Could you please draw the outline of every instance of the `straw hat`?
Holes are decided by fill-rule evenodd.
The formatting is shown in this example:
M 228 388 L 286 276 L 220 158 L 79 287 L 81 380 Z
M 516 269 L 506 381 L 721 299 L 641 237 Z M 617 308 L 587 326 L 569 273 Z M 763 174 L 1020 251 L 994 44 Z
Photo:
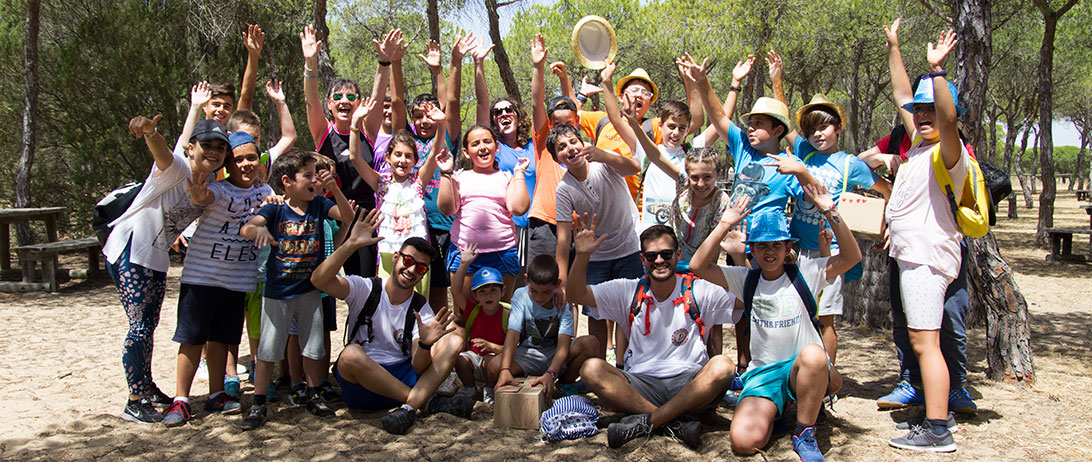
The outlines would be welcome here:
M 804 114 L 813 108 L 822 106 L 829 109 L 833 113 L 837 115 L 839 119 L 837 130 L 841 131 L 844 130 L 847 118 L 843 108 L 830 100 L 829 98 L 822 94 L 815 94 L 809 103 L 798 109 L 795 115 L 796 126 L 802 130 L 802 126 L 801 122 Z
M 616 86 L 616 93 L 620 98 L 627 84 L 636 79 L 643 81 L 649 85 L 653 94 L 648 104 L 650 105 L 654 104 L 658 98 L 658 88 L 652 81 L 648 73 L 642 68 L 636 68 L 627 76 L 619 80 Z
M 740 119 L 744 126 L 748 126 L 750 116 L 758 114 L 765 115 L 775 119 L 784 124 L 787 131 L 790 125 L 788 114 L 789 114 L 787 105 L 775 99 L 767 97 L 760 97 L 755 103 L 750 112 L 742 115 Z
M 583 66 L 592 69 L 601 69 L 606 67 L 607 62 L 612 61 L 617 52 L 617 39 L 614 29 L 606 19 L 595 15 L 589 15 L 581 19 L 574 27 L 572 34 L 572 47 L 574 54 Z

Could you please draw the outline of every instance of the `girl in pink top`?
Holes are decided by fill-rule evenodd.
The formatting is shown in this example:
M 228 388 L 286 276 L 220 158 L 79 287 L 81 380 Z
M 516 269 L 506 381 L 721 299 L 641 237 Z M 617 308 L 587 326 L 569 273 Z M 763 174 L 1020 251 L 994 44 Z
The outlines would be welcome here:
M 437 207 L 446 215 L 454 215 L 447 265 L 453 276 L 460 263 L 460 250 L 472 243 L 477 244 L 479 256 L 467 271 L 471 275 L 478 267 L 489 266 L 500 270 L 504 280 L 504 301 L 510 300 L 519 266 L 516 236 L 512 216 L 525 213 L 531 203 L 525 184 L 524 172 L 527 167 L 526 160 L 521 161 L 512 175 L 499 170 L 494 158 L 498 150 L 497 136 L 491 128 L 483 125 L 474 125 L 465 133 L 462 144 L 463 154 L 471 161 L 472 169 L 453 173 L 454 158 L 442 153 L 437 160 L 442 173 Z M 463 286 L 470 287 L 469 279 Z

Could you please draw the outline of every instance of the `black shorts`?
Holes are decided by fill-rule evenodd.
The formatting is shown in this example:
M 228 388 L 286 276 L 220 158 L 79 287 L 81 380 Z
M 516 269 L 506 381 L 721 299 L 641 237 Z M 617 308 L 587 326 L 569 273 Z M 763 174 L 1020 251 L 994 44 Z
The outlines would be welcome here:
M 217 287 L 183 284 L 180 289 L 177 317 L 177 326 L 173 340 L 184 345 L 203 345 L 208 342 L 217 342 L 229 345 L 239 345 L 241 338 L 245 315 L 245 292 L 239 292 Z
M 446 265 L 445 251 L 450 244 L 450 231 L 429 227 L 429 239 L 435 250 L 439 256 L 430 263 L 430 286 L 433 288 L 447 288 L 451 286 L 450 274 L 447 270 Z
M 337 330 L 337 324 L 336 319 L 337 315 L 336 310 L 336 303 L 337 299 L 332 296 L 328 295 L 321 298 L 322 308 L 323 324 L 325 331 L 332 332 Z

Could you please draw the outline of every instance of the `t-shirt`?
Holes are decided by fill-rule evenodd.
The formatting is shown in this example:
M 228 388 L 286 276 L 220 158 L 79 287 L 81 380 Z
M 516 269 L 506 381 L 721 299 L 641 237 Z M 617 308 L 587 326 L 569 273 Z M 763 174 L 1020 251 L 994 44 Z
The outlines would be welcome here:
M 381 132 L 377 134 L 373 146 L 374 155 L 373 166 L 374 170 L 378 172 L 389 172 L 390 168 L 386 162 L 385 155 L 390 142 L 393 138 L 393 134 L 385 134 Z
M 467 310 L 469 314 L 475 307 L 479 310 L 472 323 L 468 332 L 468 338 L 471 339 L 479 338 L 500 345 L 504 344 L 506 332 L 503 327 L 504 306 L 498 306 L 498 310 L 493 315 L 489 315 L 476 303 Z M 470 342 L 469 350 L 483 356 L 493 355 L 494 353 L 485 349 L 479 348 Z
M 875 178 L 867 164 L 856 157 L 840 151 L 830 155 L 821 154 L 802 136 L 797 136 L 793 151 L 804 160 L 804 164 L 810 174 L 827 189 L 837 205 L 843 189 L 851 192 L 855 186 L 870 188 L 875 182 Z M 796 202 L 790 224 L 790 231 L 792 236 L 799 239 L 797 246 L 804 249 L 815 250 L 819 249 L 818 235 L 824 218 L 816 206 L 808 201 L 802 194 Z M 831 244 L 832 248 L 837 248 L 836 238 Z
M 208 189 L 214 198 L 213 203 L 206 208 L 198 223 L 195 233 L 189 244 L 180 282 L 187 284 L 218 287 L 239 292 L 254 292 L 256 285 L 259 253 L 252 240 L 240 237 L 240 230 L 257 211 L 265 197 L 273 194 L 271 187 L 266 184 L 249 188 L 239 188 L 224 179 L 208 185 Z
M 379 251 L 385 253 L 393 253 L 399 250 L 403 242 L 410 237 L 419 237 L 427 239 L 428 235 L 424 195 L 417 173 L 412 173 L 409 178 L 400 183 L 394 182 L 389 172 L 379 173 L 379 179 L 377 190 L 377 206 L 384 218 L 378 229 L 378 236 L 385 238 L 377 244 Z
M 635 153 L 635 158 L 644 169 L 640 200 L 641 208 L 639 212 L 640 217 L 637 230 L 639 234 L 649 227 L 656 224 L 669 225 L 674 201 L 681 187 L 685 187 L 685 175 L 684 162 L 687 154 L 682 147 L 676 147 L 658 146 L 663 157 L 681 170 L 678 178 L 673 178 L 656 165 L 647 160 L 647 154 L 639 143 Z
M 298 214 L 286 204 L 267 204 L 258 211 L 258 215 L 265 217 L 267 221 L 266 227 L 279 244 L 272 249 L 267 264 L 267 279 L 264 296 L 273 299 L 290 299 L 315 290 L 310 280 L 311 274 L 323 260 L 324 242 L 323 220 L 329 216 L 329 210 L 334 207 L 335 203 L 321 196 L 317 196 L 309 202 L 303 215 Z
M 360 177 L 350 159 L 348 151 L 349 138 L 352 132 L 346 133 L 338 132 L 333 121 L 328 121 L 327 131 L 320 142 L 316 151 L 332 160 L 335 164 L 335 172 L 340 182 L 340 188 L 347 199 L 354 200 L 357 205 L 367 210 L 373 209 L 375 205 L 375 193 L 368 183 Z M 361 147 L 360 153 L 362 158 L 374 167 L 374 157 L 372 145 L 363 132 L 359 132 Z
M 529 297 L 529 288 L 525 286 L 515 290 L 512 297 L 508 328 L 520 333 L 520 344 L 529 348 L 542 348 L 553 347 L 557 345 L 559 335 L 576 336 L 572 311 L 568 304 L 560 309 L 544 307 L 536 303 Z
M 628 157 L 634 157 L 628 145 L 617 132 L 613 124 L 607 122 L 596 138 L 595 132 L 600 119 L 607 117 L 606 112 L 596 111 L 580 112 L 580 123 L 589 137 L 595 139 L 595 146 L 607 151 L 615 152 Z M 627 184 L 631 199 L 636 202 L 640 186 L 640 174 L 626 177 Z M 660 127 L 660 118 L 650 118 L 653 129 L 652 141 L 657 144 L 663 143 L 663 139 Z
M 751 198 L 749 207 L 754 215 L 769 210 L 775 209 L 784 212 L 789 197 L 800 195 L 800 186 L 795 176 L 782 174 L 777 171 L 774 161 L 756 150 L 750 145 L 747 134 L 733 123 L 730 127 L 728 137 L 725 141 L 733 157 L 736 173 L 732 188 L 730 201 L 734 203 L 738 197 L 747 196 Z M 778 156 L 794 156 L 783 151 Z M 749 226 L 753 220 L 748 220 Z
M 477 252 L 481 253 L 502 251 L 516 247 L 517 242 L 512 217 L 507 210 L 505 193 L 508 185 L 512 178 L 511 174 L 500 170 L 485 174 L 471 170 L 463 170 L 455 173 L 454 177 L 458 184 L 460 202 L 456 213 L 454 223 L 450 229 L 451 241 L 459 248 L 465 248 L 472 243 L 478 244 Z
M 495 157 L 499 169 L 512 175 L 520 159 L 526 159 L 529 161 L 527 169 L 524 176 L 529 197 L 533 201 L 535 188 L 536 176 L 536 166 L 533 140 L 529 140 L 524 146 L 516 148 L 511 147 L 502 142 L 499 142 L 499 147 Z M 516 226 L 527 228 L 529 221 L 529 212 L 522 215 L 514 216 L 513 220 Z
M 677 198 L 678 207 L 671 216 L 671 226 L 674 230 L 682 251 L 679 266 L 687 268 L 690 260 L 718 223 L 725 210 L 730 207 L 728 194 L 719 188 L 714 188 L 713 196 L 708 203 L 700 207 L 693 207 L 690 190 L 684 190 Z
M 806 346 L 812 344 L 822 345 L 822 339 L 812 323 L 806 306 L 787 275 L 783 274 L 778 280 L 769 281 L 760 276 L 753 300 L 750 323 L 751 333 L 750 345 L 752 369 L 794 357 Z M 813 296 L 818 300 L 818 295 L 829 283 L 826 276 L 826 268 L 829 257 L 799 260 L 799 276 L 803 278 Z M 727 291 L 739 298 L 744 297 L 744 286 L 749 269 L 736 266 L 719 266 L 728 284 Z
M 162 171 L 153 163 L 148 177 L 127 211 L 112 223 L 114 227 L 103 249 L 108 262 L 116 263 L 131 240 L 129 261 L 154 271 L 166 272 L 170 265 L 168 250 L 185 228 L 201 215 L 203 208 L 194 205 L 189 196 L 189 188 L 186 180 L 191 178 L 190 164 L 180 149 L 176 148 L 171 165 Z
M 435 168 L 431 179 L 425 187 L 425 202 L 426 214 L 429 227 L 441 230 L 450 230 L 453 223 L 453 218 L 440 212 L 437 203 L 441 173 L 440 168 Z M 423 139 L 415 136 L 415 141 L 417 148 L 418 162 L 414 169 L 415 174 L 424 164 L 430 152 L 434 138 Z M 458 146 L 452 143 L 449 134 L 445 132 L 445 144 L 452 156 L 457 158 L 459 153 Z
M 640 245 L 635 226 L 636 209 L 632 200 L 628 200 L 628 190 L 624 177 L 609 165 L 597 162 L 588 162 L 588 178 L 584 181 L 578 180 L 571 172 L 566 172 L 558 187 L 556 195 L 556 222 L 571 222 L 573 211 L 582 216 L 586 213 L 590 216 L 598 215 L 597 235 L 607 234 L 608 236 L 591 256 L 590 261 L 603 261 L 617 259 L 640 251 Z
M 938 145 L 925 145 L 917 142 L 907 154 L 907 159 L 899 168 L 886 211 L 890 240 L 890 256 L 898 260 L 930 266 L 942 274 L 953 279 L 958 276 L 961 261 L 960 246 L 963 236 L 957 224 L 946 195 L 941 189 L 934 175 L 931 157 L 932 149 Z M 965 148 L 954 168 L 948 169 L 953 185 L 961 185 L 967 176 L 968 155 Z M 954 188 L 957 202 L 962 194 L 962 188 Z
M 402 342 L 406 316 L 413 298 L 412 295 L 398 305 L 393 307 L 385 289 L 380 291 L 380 299 L 372 320 L 372 341 L 368 341 L 368 328 L 362 324 L 355 337 L 349 341 L 361 345 L 368 357 L 381 365 L 391 365 L 400 363 L 411 359 L 412 350 L 404 356 L 402 352 Z M 344 299 L 349 306 L 363 306 L 371 292 L 371 279 L 354 275 L 344 277 L 349 284 L 349 295 Z M 422 323 L 426 324 L 434 320 L 434 312 L 426 302 L 419 311 Z M 411 340 L 419 339 L 418 326 L 414 323 Z M 381 282 L 385 285 L 386 279 Z
M 536 171 L 535 193 L 527 216 L 552 224 L 556 224 L 556 192 L 561 179 L 565 174 L 565 168 L 556 161 L 546 148 L 545 140 L 553 125 L 546 123 L 542 129 L 533 133 Z
M 624 331 L 629 341 L 624 358 L 625 370 L 631 373 L 649 375 L 655 377 L 670 377 L 702 367 L 709 359 L 706 349 L 706 341 L 713 325 L 733 323 L 734 297 L 716 285 L 703 280 L 695 280 L 692 287 L 694 300 L 700 310 L 705 329 L 703 336 L 697 324 L 685 311 L 681 291 L 683 278 L 675 277 L 675 289 L 664 301 L 656 300 L 652 307 L 642 306 L 641 311 L 630 324 L 631 305 L 638 286 L 638 279 L 617 279 L 591 286 L 595 299 L 596 307 L 589 307 L 591 318 L 615 321 Z M 647 309 L 649 333 L 645 335 Z

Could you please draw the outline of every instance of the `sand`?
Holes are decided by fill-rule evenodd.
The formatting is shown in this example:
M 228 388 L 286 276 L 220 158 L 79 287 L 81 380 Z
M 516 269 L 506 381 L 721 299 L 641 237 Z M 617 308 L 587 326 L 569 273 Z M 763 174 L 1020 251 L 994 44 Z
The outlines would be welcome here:
M 632 442 L 617 450 L 607 449 L 605 433 L 583 440 L 543 444 L 535 432 L 494 428 L 490 406 L 479 402 L 470 421 L 446 415 L 424 416 L 406 436 L 390 436 L 378 426 L 382 413 L 356 413 L 336 404 L 336 418 L 320 419 L 284 403 L 273 404 L 267 425 L 253 432 L 240 431 L 241 416 L 208 415 L 201 411 L 208 385 L 199 379 L 193 387 L 195 418 L 180 429 L 128 423 L 119 418 L 127 392 L 119 357 L 127 321 L 108 278 L 66 283 L 58 294 L 0 294 L 0 355 L 5 365 L 0 381 L 0 460 L 217 460 L 251 458 L 267 460 L 514 460 L 521 459 L 592 460 L 666 460 L 697 457 L 734 460 L 728 440 L 731 410 L 722 408 L 706 425 L 702 448 L 696 453 L 676 441 L 661 437 Z M 986 380 L 985 328 L 969 332 L 969 386 L 980 410 L 976 416 L 959 418 L 958 453 L 947 455 L 909 453 L 888 447 L 887 440 L 900 434 L 893 426 L 916 411 L 877 412 L 874 400 L 890 391 L 896 379 L 896 361 L 889 332 L 840 325 L 839 367 L 847 381 L 828 424 L 818 429 L 819 444 L 829 460 L 1086 460 L 1092 452 L 1087 436 L 1092 430 L 1092 411 L 1085 405 L 1086 391 L 1092 389 L 1092 285 L 1087 283 L 1090 265 L 1044 262 L 1047 251 L 1032 246 L 1035 210 L 1020 209 L 1021 220 L 1003 220 L 994 230 L 1030 306 L 1037 381 L 1032 388 Z M 170 340 L 175 327 L 180 268 L 172 267 L 154 351 L 153 374 L 162 389 L 173 391 L 176 347 Z M 1089 219 L 1071 194 L 1063 191 L 1056 210 L 1056 226 L 1088 226 Z M 788 436 L 777 436 L 763 452 L 747 460 L 797 460 Z M 604 409 L 600 427 L 621 417 Z M 1088 252 L 1086 241 L 1079 239 L 1074 252 Z M 246 344 L 240 353 L 249 361 Z

